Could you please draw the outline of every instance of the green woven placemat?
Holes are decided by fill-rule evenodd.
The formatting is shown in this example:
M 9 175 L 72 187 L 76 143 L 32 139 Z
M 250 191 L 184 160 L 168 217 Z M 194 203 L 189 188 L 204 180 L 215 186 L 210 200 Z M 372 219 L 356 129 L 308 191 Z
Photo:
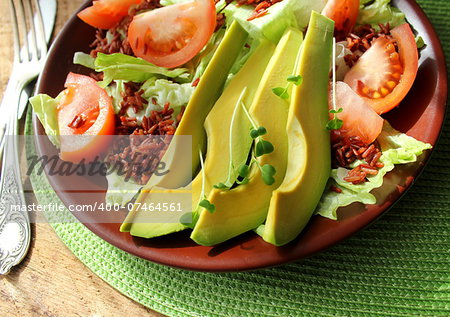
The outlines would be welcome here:
M 382 315 L 423 316 L 450 316 L 450 122 L 449 118 L 433 158 L 423 174 L 408 194 L 378 222 L 346 241 L 309 259 L 271 269 L 243 273 L 221 274 L 188 272 L 151 263 L 128 254 L 103 241 L 79 223 L 54 224 L 53 228 L 61 239 L 76 256 L 95 273 L 122 293 L 150 308 L 170 316 L 374 316 Z M 450 0 L 419 1 L 436 28 L 445 47 L 447 57 L 450 57 Z M 44 205 L 59 200 L 44 177 L 32 177 L 33 186 L 40 189 L 36 194 L 38 201 Z

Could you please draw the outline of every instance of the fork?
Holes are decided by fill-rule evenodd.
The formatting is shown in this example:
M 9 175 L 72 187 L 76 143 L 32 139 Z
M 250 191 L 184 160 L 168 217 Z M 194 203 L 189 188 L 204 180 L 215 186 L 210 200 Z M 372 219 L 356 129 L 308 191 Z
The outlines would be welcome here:
M 13 265 L 17 265 L 26 255 L 29 245 L 31 236 L 30 231 L 30 224 L 24 196 L 20 172 L 18 149 L 19 142 L 18 135 L 18 108 L 20 93 L 26 84 L 35 78 L 42 71 L 47 54 L 47 47 L 42 16 L 37 0 L 17 0 L 15 5 L 14 0 L 10 0 L 14 40 L 14 60 L 12 73 L 6 89 L 2 103 L 6 103 L 6 107 L 2 104 L 1 109 L 8 109 L 8 113 L 0 114 L 5 127 L 3 162 L 0 178 L 0 274 L 7 274 Z M 33 18 L 33 7 L 36 12 L 36 24 Z M 23 32 L 18 32 L 21 25 Z M 19 49 L 22 42 L 24 49 Z M 27 36 L 28 32 L 31 36 Z

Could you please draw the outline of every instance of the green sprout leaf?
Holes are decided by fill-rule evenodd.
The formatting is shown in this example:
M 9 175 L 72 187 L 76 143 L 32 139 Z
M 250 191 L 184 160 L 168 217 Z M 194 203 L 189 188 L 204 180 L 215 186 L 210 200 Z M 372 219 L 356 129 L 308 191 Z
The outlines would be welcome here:
M 287 88 L 279 87 L 274 87 L 276 88 L 272 88 L 272 92 L 279 97 L 283 99 L 288 99 L 289 97 L 289 95 L 287 91 L 288 90 Z
M 326 126 L 327 130 L 331 131 L 332 130 L 338 130 L 342 128 L 343 124 L 343 120 L 340 120 L 336 115 L 342 112 L 343 112 L 343 108 L 340 108 L 336 110 L 334 109 L 329 110 L 329 113 L 334 114 L 333 119 L 332 119 L 328 122 Z
M 238 168 L 238 173 L 241 178 L 245 178 L 249 175 L 250 169 L 251 168 L 247 165 L 244 164 L 242 165 Z
M 261 126 L 257 129 L 257 131 L 260 137 L 261 136 L 267 134 L 267 132 L 266 128 L 265 128 Z
M 256 129 L 251 128 L 253 129 L 250 132 L 250 136 L 254 139 L 258 138 L 260 136 L 267 134 L 267 130 L 263 127 L 259 127 Z
M 343 125 L 343 121 L 337 118 L 334 118 L 328 122 L 326 126 L 327 130 L 331 131 L 332 130 L 337 130 L 341 129 Z
M 343 108 L 339 108 L 338 110 L 333 109 L 329 110 L 329 113 L 333 114 L 337 114 L 343 112 Z
M 259 157 L 263 155 L 272 153 L 274 150 L 274 146 L 268 141 L 264 140 L 260 140 L 256 145 L 255 151 L 256 157 Z
M 299 75 L 297 76 L 291 75 L 287 77 L 287 81 L 291 83 L 292 83 L 297 86 L 301 84 L 303 81 L 303 77 Z
M 254 129 L 253 128 L 250 132 L 250 135 L 252 139 L 257 139 L 255 138 L 259 137 L 259 134 L 258 130 Z
M 225 184 L 221 182 L 222 183 L 220 183 L 213 185 L 214 188 L 219 189 L 230 189 L 228 188 L 230 187 Z
M 199 206 L 204 208 L 210 212 L 210 213 L 214 213 L 216 209 L 215 205 L 210 203 L 210 201 L 206 199 L 203 199 L 199 204 Z
M 276 170 L 273 166 L 269 164 L 266 164 L 260 167 L 260 168 L 263 180 L 266 185 L 272 185 L 275 181 L 274 175 L 276 174 Z

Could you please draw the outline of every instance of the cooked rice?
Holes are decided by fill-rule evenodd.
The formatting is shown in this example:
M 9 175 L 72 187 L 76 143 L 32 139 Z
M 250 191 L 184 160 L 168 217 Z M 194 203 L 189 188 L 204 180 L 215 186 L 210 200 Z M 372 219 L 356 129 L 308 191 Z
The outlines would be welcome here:
M 116 116 L 116 134 L 125 136 L 129 134 L 130 138 L 121 137 L 116 140 L 113 145 L 110 154 L 106 157 L 106 161 L 114 166 L 114 164 L 120 164 L 123 172 L 137 183 L 142 185 L 146 183 L 158 166 L 158 164 L 164 153 L 170 140 L 183 116 L 185 107 L 182 107 L 180 113 L 174 118 L 174 109 L 170 108 L 170 104 L 167 102 L 161 110 L 152 110 L 149 116 L 144 116 L 141 123 L 134 117 L 127 116 L 128 111 L 131 107 L 136 114 L 144 109 L 144 106 L 149 102 L 142 97 L 143 91 L 140 84 L 132 83 L 126 83 L 124 91 L 122 95 L 121 109 Z M 152 104 L 157 105 L 156 99 L 152 98 Z M 153 136 L 148 138 L 144 136 Z
M 345 139 L 339 138 L 332 143 L 332 155 L 334 167 L 341 167 L 348 168 L 353 163 L 358 160 L 364 161 L 368 164 L 361 164 L 353 169 L 348 173 L 348 177 L 344 178 L 345 181 L 355 184 L 359 184 L 366 181 L 368 175 L 375 175 L 378 173 L 378 169 L 384 167 L 383 163 L 378 161 L 382 155 L 381 149 L 376 141 L 371 144 L 366 144 L 358 137 L 345 138 Z

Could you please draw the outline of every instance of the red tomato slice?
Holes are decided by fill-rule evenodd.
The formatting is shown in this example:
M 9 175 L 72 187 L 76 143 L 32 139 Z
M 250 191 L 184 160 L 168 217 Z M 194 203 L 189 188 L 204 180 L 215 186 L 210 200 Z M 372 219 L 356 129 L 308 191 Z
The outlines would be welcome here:
M 344 82 L 336 82 L 336 109 L 342 108 L 344 110 L 340 113 L 336 114 L 339 119 L 343 120 L 343 125 L 341 129 L 337 131 L 332 130 L 335 137 L 337 135 L 345 138 L 359 136 L 364 143 L 369 144 L 375 141 L 382 130 L 384 120 L 355 92 Z M 330 89 L 329 100 L 329 106 L 331 110 L 333 108 L 332 93 L 332 89 Z M 333 114 L 330 114 L 330 119 L 333 119 Z
M 340 39 L 344 39 L 351 31 L 355 25 L 359 14 L 360 0 L 328 0 L 326 5 L 322 12 L 322 14 L 335 21 L 335 32 L 336 36 Z
M 216 10 L 213 0 L 195 0 L 184 3 L 172 5 L 143 13 L 134 17 L 132 22 L 129 27 L 128 34 L 129 41 L 135 55 L 144 59 L 158 66 L 170 68 L 177 67 L 191 60 L 207 43 L 214 31 L 216 24 Z
M 404 24 L 393 29 L 391 33 L 398 46 L 398 53 L 396 52 L 394 44 L 392 41 L 382 37 L 377 39 L 373 44 L 371 48 L 365 52 L 354 66 L 346 75 L 344 81 L 352 87 L 359 95 L 363 96 L 367 103 L 379 114 L 386 113 L 398 105 L 405 97 L 411 88 L 417 75 L 418 67 L 418 52 L 413 32 L 408 24 Z
M 78 13 L 78 17 L 86 23 L 94 27 L 104 29 L 109 29 L 115 26 L 124 17 L 128 15 L 128 11 L 131 6 L 142 2 L 142 0 L 94 0 L 93 5 L 85 9 Z
M 95 80 L 90 77 L 73 73 L 69 73 L 65 85 L 64 96 L 58 106 L 58 121 L 61 146 L 61 159 L 77 163 L 84 159 L 88 161 L 93 159 L 104 151 L 109 144 L 106 141 L 105 135 L 113 135 L 115 130 L 115 124 L 114 111 L 111 99 L 104 89 L 100 88 L 97 84 Z

